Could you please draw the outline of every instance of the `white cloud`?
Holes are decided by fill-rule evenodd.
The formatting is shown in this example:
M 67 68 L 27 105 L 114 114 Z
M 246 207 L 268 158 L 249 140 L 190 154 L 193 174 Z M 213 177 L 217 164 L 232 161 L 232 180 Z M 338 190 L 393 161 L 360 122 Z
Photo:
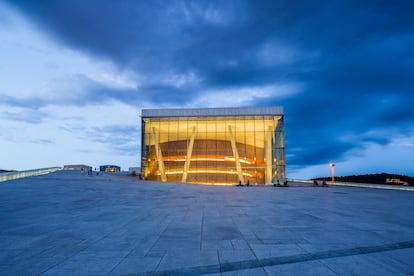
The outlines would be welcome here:
M 278 84 L 263 86 L 255 86 L 239 88 L 207 91 L 204 93 L 196 100 L 191 104 L 196 106 L 219 107 L 226 107 L 247 106 L 254 100 L 266 98 L 277 99 L 282 99 L 296 94 L 301 92 L 302 88 L 301 84 L 295 83 L 297 84 Z
M 279 65 L 288 64 L 294 62 L 298 57 L 298 53 L 291 47 L 285 46 L 279 43 L 278 44 L 272 43 L 263 44 L 257 53 L 257 57 L 261 64 L 266 65 Z
M 120 72 L 116 71 L 111 64 L 107 64 L 104 66 L 102 66 L 101 70 L 96 72 L 88 72 L 87 77 L 101 84 L 106 87 L 116 89 L 135 90 L 140 84 L 138 81 L 139 77 L 134 73 L 130 71 Z
M 0 168 L 17 169 L 29 169 L 35 167 L 59 166 L 72 163 L 85 163 L 95 166 L 106 163 L 116 163 L 125 169 L 129 166 L 138 166 L 140 149 L 138 145 L 140 137 L 137 127 L 136 137 L 125 137 L 133 141 L 122 145 L 117 139 L 98 142 L 94 135 L 110 138 L 111 133 L 97 133 L 91 130 L 98 128 L 105 129 L 106 126 L 130 127 L 140 126 L 139 109 L 117 102 L 112 102 L 105 106 L 96 105 L 90 106 L 86 109 L 79 107 L 51 106 L 43 107 L 40 111 L 49 114 L 54 114 L 43 121 L 35 124 L 31 123 L 11 121 L 3 121 L 2 128 L 8 130 L 0 135 L 0 148 L 5 150 L 0 159 Z M 133 149 L 130 154 L 119 152 L 120 147 L 128 147 Z
M 204 4 L 201 2 L 181 2 L 177 4 L 179 5 L 169 7 L 168 12 L 171 16 L 179 18 L 183 18 L 187 24 L 195 24 L 201 22 L 208 24 L 215 25 L 225 25 L 230 23 L 233 18 L 232 14 L 229 11 L 233 9 L 227 9 L 227 13 L 225 7 L 217 7 L 216 5 L 206 2 L 208 4 Z M 224 6 L 226 6 L 226 2 L 222 2 L 224 3 Z
M 157 82 L 161 82 L 167 85 L 170 85 L 179 88 L 192 85 L 196 85 L 196 84 L 200 83 L 201 79 L 197 74 L 193 72 L 188 72 L 190 73 L 182 74 L 177 74 L 173 73 L 169 74 L 163 79 L 157 79 L 156 83 Z

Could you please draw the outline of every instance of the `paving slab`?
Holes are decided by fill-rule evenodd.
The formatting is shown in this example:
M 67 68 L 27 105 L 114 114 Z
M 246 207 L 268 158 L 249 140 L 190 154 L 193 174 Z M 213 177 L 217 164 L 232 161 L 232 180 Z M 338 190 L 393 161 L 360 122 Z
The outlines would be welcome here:
M 90 176 L 71 171 L 59 171 L 51 174 L 2 182 L 0 186 L 0 275 L 133 275 L 137 274 L 166 275 L 289 275 L 293 274 L 316 275 L 407 275 L 414 273 L 412 258 L 414 254 L 414 221 L 411 213 L 414 208 L 414 193 L 410 191 L 347 186 L 314 187 L 302 183 L 288 187 L 254 186 L 247 187 L 198 185 L 144 181 L 127 175 L 106 173 Z
M 292 275 L 313 275 L 318 276 L 323 275 L 330 276 L 334 276 L 338 275 L 332 270 L 330 268 L 319 261 L 303 261 L 305 262 L 300 262 L 288 264 L 282 264 L 274 266 L 268 266 L 264 268 L 265 272 L 269 275 L 287 275 L 285 276 Z M 350 275 L 348 274 L 342 274 L 345 275 Z M 363 273 L 360 275 L 364 275 Z M 369 270 L 365 271 L 368 272 Z

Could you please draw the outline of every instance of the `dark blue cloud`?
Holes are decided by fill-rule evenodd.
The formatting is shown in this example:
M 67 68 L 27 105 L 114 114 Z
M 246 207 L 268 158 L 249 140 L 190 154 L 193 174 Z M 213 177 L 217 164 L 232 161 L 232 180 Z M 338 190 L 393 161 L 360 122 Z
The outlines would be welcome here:
M 405 1 L 285 1 L 88 1 L 8 1 L 61 42 L 93 55 L 109 59 L 120 68 L 138 72 L 144 79 L 142 85 L 132 90 L 110 89 L 83 76 L 78 79 L 85 91 L 85 99 L 72 99 L 72 104 L 81 105 L 94 101 L 100 103 L 114 99 L 136 106 L 146 102 L 175 106 L 188 105 L 205 91 L 229 88 L 257 87 L 285 83 L 302 83 L 302 92 L 280 99 L 276 94 L 252 102 L 256 106 L 284 105 L 286 113 L 286 142 L 289 164 L 294 166 L 317 164 L 344 158 L 347 152 L 363 148 L 367 143 L 386 144 L 394 137 L 413 127 L 414 112 L 411 106 L 414 99 L 414 54 L 414 21 L 411 13 L 414 8 L 414 2 Z M 200 81 L 196 84 L 179 86 L 159 81 L 169 74 L 180 75 L 195 74 Z M 48 102 L 37 99 L 17 100 L 7 98 L 9 104 L 37 107 Z
M 129 126 L 111 125 L 113 126 L 97 127 L 93 127 L 85 130 L 85 138 L 90 139 L 99 145 L 100 144 L 105 146 L 103 147 L 112 148 L 117 152 L 125 156 L 136 156 L 140 151 L 138 140 L 141 134 L 139 126 Z
M 48 101 L 39 97 L 30 97 L 22 98 L 18 97 L 18 96 L 14 97 L 3 95 L 2 96 L 2 104 L 10 106 L 28 109 L 36 110 L 46 105 Z
M 60 96 L 51 98 L 50 96 L 31 96 L 21 97 L 17 95 L 13 97 L 9 96 L 2 96 L 2 103 L 11 106 L 21 108 L 30 112 L 50 105 L 75 106 L 83 106 L 101 104 L 111 101 L 116 101 L 134 106 L 138 106 L 144 102 L 153 104 L 166 105 L 174 103 L 178 103 L 183 104 L 188 103 L 191 99 L 187 93 L 191 89 L 193 97 L 199 93 L 198 88 L 193 87 L 179 88 L 173 85 L 163 84 L 148 83 L 138 87 L 130 89 L 111 88 L 104 84 L 94 80 L 82 74 L 78 74 L 69 80 L 72 84 L 65 88 L 59 88 Z
M 8 120 L 10 120 L 31 124 L 37 124 L 42 123 L 45 119 L 49 118 L 49 114 L 48 114 L 44 112 L 28 110 L 21 110 L 19 111 L 12 111 L 14 112 L 9 111 L 5 111 L 1 113 L 0 112 L 0 116 Z
M 54 140 L 48 139 L 32 139 L 30 142 L 35 144 L 46 145 L 54 144 L 55 142 Z

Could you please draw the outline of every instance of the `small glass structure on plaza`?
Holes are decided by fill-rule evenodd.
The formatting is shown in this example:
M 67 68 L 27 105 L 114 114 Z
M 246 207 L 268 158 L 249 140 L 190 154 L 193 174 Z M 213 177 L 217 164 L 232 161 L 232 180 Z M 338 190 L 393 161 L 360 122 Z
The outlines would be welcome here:
M 148 109 L 142 110 L 142 145 L 141 174 L 144 179 L 150 180 L 204 184 L 235 184 L 239 183 L 262 184 L 276 183 L 279 179 L 281 183 L 285 180 L 285 168 L 283 107 L 253 107 L 251 108 L 213 108 L 191 109 Z

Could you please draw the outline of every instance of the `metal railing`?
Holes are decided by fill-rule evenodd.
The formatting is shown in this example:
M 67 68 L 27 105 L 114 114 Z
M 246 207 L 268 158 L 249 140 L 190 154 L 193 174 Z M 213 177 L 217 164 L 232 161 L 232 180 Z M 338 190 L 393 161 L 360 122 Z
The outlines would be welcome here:
M 414 191 L 414 187 L 412 186 L 404 186 L 385 184 L 376 184 L 364 183 L 344 182 L 339 182 L 335 181 L 333 184 L 330 180 L 325 183 L 331 186 L 343 186 L 354 187 L 369 188 L 386 189 L 395 190 Z M 290 180 L 288 181 L 303 183 L 307 183 L 311 184 L 314 182 L 311 180 L 287 179 Z M 320 181 L 319 179 L 319 183 L 320 185 Z
M 45 168 L 29 170 L 12 172 L 2 173 L 0 173 L 0 182 L 17 179 L 27 177 L 36 176 L 46 174 L 57 171 L 63 169 L 60 167 L 53 167 L 49 168 Z

